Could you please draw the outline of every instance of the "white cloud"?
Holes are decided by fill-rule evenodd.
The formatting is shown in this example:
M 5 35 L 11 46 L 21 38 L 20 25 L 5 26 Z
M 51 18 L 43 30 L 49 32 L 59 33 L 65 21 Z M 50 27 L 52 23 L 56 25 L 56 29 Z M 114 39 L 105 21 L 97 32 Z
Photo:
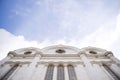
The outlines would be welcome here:
M 36 41 L 30 41 L 26 40 L 23 36 L 16 36 L 3 29 L 0 29 L 0 37 L 1 35 L 0 44 L 0 60 L 6 56 L 8 52 L 13 50 L 25 47 L 36 47 L 41 48 L 49 45 L 49 41 L 48 40 L 42 41 L 44 42 L 39 43 Z
M 68 45 L 75 46 L 80 48 L 88 46 L 100 47 L 101 48 L 113 51 L 116 57 L 120 59 L 120 49 L 119 51 L 120 44 L 119 46 L 120 42 L 119 40 L 120 38 L 120 15 L 118 15 L 117 18 L 116 22 L 116 26 L 111 27 L 105 27 L 110 25 L 104 25 L 100 27 L 99 26 L 97 30 L 96 28 L 96 31 L 83 37 L 79 37 L 80 32 L 76 37 L 76 38 L 71 37 L 70 39 L 72 40 L 68 41 L 67 41 L 64 39 L 57 40 L 56 42 L 53 42 L 48 39 L 45 40 L 41 42 L 35 41 L 29 41 L 24 38 L 24 36 L 16 36 L 3 29 L 0 29 L 0 37 L 1 35 L 0 44 L 0 60 L 6 56 L 9 51 L 25 47 L 35 47 L 42 48 L 49 45 L 59 44 L 63 44 Z M 107 22 L 106 24 L 108 24 Z

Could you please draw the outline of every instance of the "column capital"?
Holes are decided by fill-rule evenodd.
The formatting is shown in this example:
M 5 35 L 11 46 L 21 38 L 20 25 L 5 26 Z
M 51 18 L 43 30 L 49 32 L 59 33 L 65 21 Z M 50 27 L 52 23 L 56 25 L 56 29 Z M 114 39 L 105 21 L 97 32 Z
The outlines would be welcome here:
M 103 54 L 108 57 L 114 56 L 113 55 L 113 53 L 111 51 L 107 51 Z
M 16 51 L 9 51 L 7 55 L 7 56 L 14 57 L 16 53 L 14 52 Z
M 86 55 L 86 52 L 85 51 L 81 51 L 77 54 L 80 56 L 82 55 Z

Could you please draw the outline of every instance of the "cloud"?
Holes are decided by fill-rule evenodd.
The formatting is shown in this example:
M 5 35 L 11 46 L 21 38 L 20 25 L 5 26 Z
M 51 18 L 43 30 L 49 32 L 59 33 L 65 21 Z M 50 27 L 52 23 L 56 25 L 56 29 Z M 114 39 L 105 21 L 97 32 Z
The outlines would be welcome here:
M 34 39 L 39 40 L 39 41 L 44 39 L 47 37 L 48 37 L 53 41 L 54 39 L 58 39 L 58 40 L 65 37 L 68 38 L 73 36 L 79 34 L 80 37 L 87 36 L 85 35 L 89 34 L 97 29 L 99 27 L 95 27 L 99 25 L 100 26 L 108 21 L 108 23 L 110 19 L 113 19 L 116 14 L 118 10 L 119 5 L 115 3 L 118 3 L 119 2 L 113 1 L 111 5 L 114 8 L 109 8 L 108 2 L 106 1 L 101 0 L 99 1 L 93 0 L 95 1 L 84 0 L 86 1 L 80 0 L 63 0 L 59 1 L 53 0 L 42 0 L 44 1 L 36 0 L 31 0 L 29 1 L 24 1 L 24 5 L 19 3 L 14 7 L 13 12 L 19 14 L 20 20 L 17 24 L 16 30 L 15 28 L 12 33 L 16 34 L 20 34 L 25 36 L 26 38 L 30 40 Z M 36 35 L 36 34 L 42 34 L 44 35 Z M 17 19 L 17 16 L 14 18 Z M 23 16 L 26 15 L 28 16 Z M 111 2 L 110 0 L 109 2 Z M 13 23 L 15 23 L 14 21 Z M 87 32 L 86 30 L 87 28 Z M 72 35 L 71 33 L 72 31 Z M 30 35 L 32 36 L 29 36 Z
M 16 36 L 12 34 L 4 29 L 0 29 L 0 37 L 1 35 L 0 44 L 1 44 L 0 49 L 0 60 L 4 58 L 7 54 L 9 51 L 14 50 L 25 47 L 33 47 L 42 48 L 49 45 L 59 44 L 63 44 L 68 45 L 75 46 L 80 48 L 88 46 L 100 47 L 101 48 L 113 51 L 116 57 L 120 59 L 120 54 L 119 54 L 120 52 L 119 47 L 120 41 L 119 43 L 120 35 L 120 13 L 117 17 L 116 22 L 116 24 L 109 24 L 111 23 L 102 24 L 104 25 L 97 28 L 99 29 L 95 29 L 97 30 L 83 37 L 79 37 L 79 34 L 75 36 L 77 37 L 71 37 L 69 41 L 66 40 L 66 38 L 57 40 L 54 42 L 53 42 L 48 39 L 41 41 L 43 42 L 34 41 L 30 41 L 25 39 L 24 36 Z M 116 27 L 108 27 L 112 25 L 113 25 Z
M 104 25 L 97 28 L 99 29 L 95 29 L 97 30 L 83 37 L 79 37 L 80 32 L 76 37 L 71 37 L 70 40 L 66 41 L 68 40 L 65 38 L 57 40 L 54 40 L 54 42 L 49 39 L 49 38 L 40 42 L 38 41 L 33 41 L 25 40 L 27 39 L 23 37 L 25 36 L 16 36 L 12 34 L 4 29 L 0 29 L 0 37 L 1 35 L 0 44 L 0 59 L 2 59 L 6 56 L 9 51 L 14 50 L 25 47 L 33 47 L 42 48 L 46 46 L 57 44 L 62 44 L 69 45 L 81 48 L 83 47 L 90 46 L 99 47 L 104 49 L 113 51 L 114 55 L 118 58 L 120 59 L 120 48 L 119 50 L 120 44 L 119 46 L 120 42 L 120 22 L 119 24 L 120 20 L 120 13 L 116 18 L 116 20 L 113 20 L 117 23 L 115 24 L 113 24 L 114 22 L 103 24 Z M 112 25 L 112 27 L 108 27 L 110 26 Z
M 25 47 L 36 47 L 40 48 L 50 45 L 49 41 L 48 40 L 44 40 L 44 41 L 40 43 L 36 41 L 29 41 L 24 38 L 24 36 L 16 36 L 10 33 L 4 29 L 0 29 L 0 37 L 1 35 L 0 44 L 0 60 L 6 56 L 8 52 L 14 50 Z
M 36 0 L 31 0 L 30 2 L 26 1 L 24 2 L 25 4 L 24 5 L 18 3 L 18 5 L 14 7 L 13 13 L 16 15 L 23 16 L 20 18 L 23 18 L 21 22 L 18 24 L 17 22 L 17 26 L 13 31 L 14 34 L 23 34 L 19 36 L 16 36 L 7 31 L 3 29 L 0 29 L 0 37 L 1 35 L 0 44 L 0 59 L 2 59 L 6 55 L 8 51 L 13 50 L 24 47 L 30 47 L 30 46 L 39 48 L 53 44 L 64 44 L 78 47 L 80 48 L 88 46 L 92 46 L 104 48 L 112 51 L 115 52 L 115 55 L 120 57 L 120 52 L 119 47 L 120 41 L 119 43 L 120 35 L 120 15 L 117 16 L 117 19 L 115 19 L 115 16 L 118 12 L 119 3 L 115 1 L 109 1 L 111 5 L 108 5 L 108 2 L 100 1 L 95 1 L 97 0 L 92 1 L 86 0 L 87 1 L 80 0 L 82 1 L 76 0 L 65 0 L 61 1 L 49 0 L 51 1 L 46 0 L 42 1 Z M 32 7 L 30 7 L 26 5 L 30 5 Z M 34 42 L 33 39 L 37 39 Z M 28 2 L 29 4 L 25 3 Z M 30 38 L 29 39 L 29 40 L 26 39 Z

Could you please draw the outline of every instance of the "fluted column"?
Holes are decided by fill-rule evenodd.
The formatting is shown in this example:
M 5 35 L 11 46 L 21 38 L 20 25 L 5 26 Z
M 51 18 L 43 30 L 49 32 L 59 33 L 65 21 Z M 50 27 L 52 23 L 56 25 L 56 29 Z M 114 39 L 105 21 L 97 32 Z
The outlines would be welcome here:
M 99 75 L 98 75 L 101 80 L 110 80 L 110 79 L 102 70 L 99 64 L 93 64 L 94 67 L 96 71 L 96 73 L 99 73 Z
M 116 64 L 120 66 L 120 60 L 119 60 L 115 57 L 114 56 L 112 52 L 111 51 L 107 51 L 106 53 L 105 51 L 105 56 L 109 57 L 109 58 L 115 62 L 116 62 Z
M 69 76 L 68 71 L 67 64 L 65 64 L 64 67 L 65 79 L 65 80 L 69 80 Z
M 14 51 L 10 51 L 7 56 L 8 57 L 6 57 L 0 61 L 0 69 L 2 65 L 7 61 L 13 57 L 15 53 Z
M 29 66 L 27 72 L 28 70 L 28 79 L 26 80 L 30 80 L 34 71 L 37 64 L 37 62 L 38 62 L 40 57 L 39 56 L 35 56 L 35 57 L 32 62 Z
M 38 64 L 34 72 L 33 73 L 32 78 L 29 80 L 42 80 L 40 78 L 44 76 L 42 76 L 44 72 L 44 70 L 46 70 L 45 66 L 43 64 L 39 64 L 39 66 Z
M 84 67 L 83 64 L 78 64 L 75 68 L 75 69 L 77 80 L 90 80 L 87 73 L 86 72 Z
M 98 73 L 97 74 L 95 70 L 88 59 L 85 55 L 86 54 L 81 54 L 80 57 L 84 63 L 85 64 L 85 68 L 91 80 L 101 80 Z M 96 76 L 97 76 L 97 77 L 96 78 Z
M 111 64 L 111 66 L 110 67 L 113 72 L 120 78 L 120 68 L 115 64 Z
M 118 64 L 120 67 L 120 60 L 119 60 L 113 56 L 109 57 L 114 61 L 115 61 L 117 65 Z
M 0 80 L 5 74 L 6 76 L 6 73 L 14 66 L 10 66 L 10 64 L 4 64 L 0 69 Z
M 54 67 L 53 76 L 53 80 L 57 80 L 57 65 L 55 63 Z
M 11 79 L 12 80 L 26 80 L 26 76 L 27 76 L 26 70 L 28 66 L 28 64 L 20 64 L 19 68 L 17 72 L 18 73 L 14 73 L 16 74 L 12 76 Z M 26 73 L 26 74 L 25 75 L 25 73 Z
M 22 78 L 22 80 L 31 80 L 33 74 L 35 70 L 37 63 L 41 57 L 40 55 L 36 55 L 29 65 L 25 66 L 24 65 L 22 69 L 21 67 L 22 70 L 19 71 L 22 71 L 23 69 L 24 72 L 21 74 L 20 74 Z M 15 79 L 12 80 L 19 80 L 15 78 Z M 20 73 L 22 72 L 18 72 Z
M 40 74 L 40 79 L 38 80 L 45 80 L 46 73 L 47 71 L 48 65 L 44 65 L 44 67 L 40 70 L 42 70 Z
M 0 69 L 2 65 L 12 57 L 8 56 L 6 57 L 2 60 L 0 62 Z

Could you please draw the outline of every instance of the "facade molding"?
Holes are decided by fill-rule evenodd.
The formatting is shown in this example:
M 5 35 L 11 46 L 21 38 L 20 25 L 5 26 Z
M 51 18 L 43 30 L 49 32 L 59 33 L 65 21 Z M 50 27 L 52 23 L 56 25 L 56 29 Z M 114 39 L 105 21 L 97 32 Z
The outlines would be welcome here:
M 9 75 L 8 79 L 11 80 L 43 80 L 47 79 L 45 77 L 48 71 L 53 73 L 52 75 L 53 79 L 53 80 L 57 80 L 58 78 L 58 69 L 59 67 L 59 72 L 61 71 L 61 67 L 58 65 L 62 65 L 62 74 L 64 73 L 65 80 L 73 80 L 70 78 L 74 77 L 75 80 L 114 80 L 115 74 L 119 77 L 115 77 L 119 80 L 120 72 L 120 61 L 114 57 L 113 53 L 104 49 L 93 47 L 87 47 L 80 49 L 75 47 L 62 45 L 57 45 L 53 46 L 49 46 L 41 49 L 32 47 L 18 49 L 13 51 L 10 51 L 7 56 L 7 57 L 2 60 L 0 64 L 0 80 L 4 78 L 3 76 L 5 76 L 9 74 L 6 74 L 10 71 Z M 17 64 L 19 65 L 17 69 L 15 70 L 13 66 Z M 108 68 L 105 69 L 104 65 L 108 66 L 111 70 L 110 69 L 108 73 Z M 52 69 L 50 68 L 48 69 L 49 65 L 53 65 Z M 51 75 L 49 72 L 47 77 L 48 77 Z M 63 50 L 63 52 L 59 52 L 59 50 Z M 113 71 L 112 75 L 111 73 L 110 75 L 110 71 Z M 72 65 L 72 67 L 68 67 L 70 65 Z M 70 76 L 68 75 L 72 75 L 72 77 Z M 74 72 L 72 71 L 75 71 L 75 75 Z M 67 69 L 69 68 L 69 70 Z M 14 71 L 11 71 L 12 70 Z M 73 72 L 73 75 L 72 73 Z

